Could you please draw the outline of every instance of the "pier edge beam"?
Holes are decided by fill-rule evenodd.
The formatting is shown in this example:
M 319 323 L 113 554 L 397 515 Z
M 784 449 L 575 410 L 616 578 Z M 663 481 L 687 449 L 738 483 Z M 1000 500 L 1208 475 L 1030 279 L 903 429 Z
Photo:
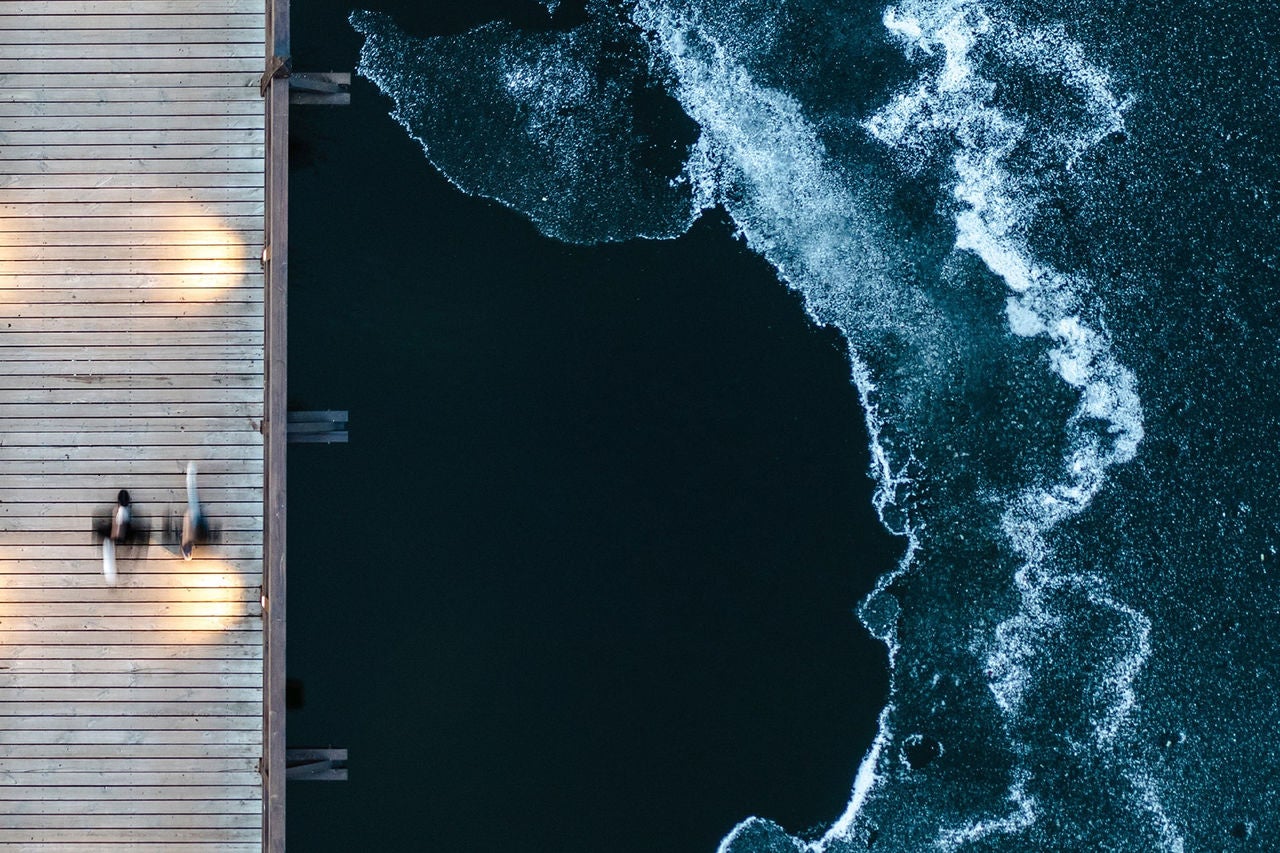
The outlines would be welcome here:
M 267 198 L 264 243 L 266 332 L 264 445 L 266 456 L 264 487 L 264 563 L 263 593 L 267 606 L 264 615 L 264 674 L 263 849 L 269 853 L 282 853 L 285 849 L 286 762 L 285 697 L 287 367 L 288 192 L 289 79 L 272 76 L 264 79 L 264 105 L 266 125 L 265 177 Z M 265 68 L 270 68 L 273 59 L 290 57 L 290 0 L 266 0 Z

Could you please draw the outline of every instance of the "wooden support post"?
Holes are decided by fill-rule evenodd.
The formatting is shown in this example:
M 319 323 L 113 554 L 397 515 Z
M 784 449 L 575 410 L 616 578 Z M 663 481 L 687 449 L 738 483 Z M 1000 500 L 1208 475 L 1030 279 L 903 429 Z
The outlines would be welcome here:
M 293 443 L 348 443 L 348 412 L 339 410 L 325 410 L 323 411 L 292 411 L 288 413 L 288 442 Z
M 351 74 L 347 72 L 294 72 L 289 76 L 290 101 L 291 105 L 308 105 L 345 106 L 351 103 L 350 87 L 351 81 Z
M 287 777 L 289 781 L 347 781 L 348 777 L 347 762 L 349 750 L 328 748 L 320 749 L 310 749 L 292 748 L 287 750 Z

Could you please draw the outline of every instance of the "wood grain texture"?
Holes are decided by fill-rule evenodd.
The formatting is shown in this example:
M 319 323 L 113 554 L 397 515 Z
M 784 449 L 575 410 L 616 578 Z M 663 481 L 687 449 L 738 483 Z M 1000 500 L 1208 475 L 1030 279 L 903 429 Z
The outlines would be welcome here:
M 262 851 L 264 834 L 267 674 L 263 597 L 266 543 L 268 302 L 263 265 L 268 203 L 266 111 L 258 89 L 267 35 L 263 0 L 3 0 L 0 4 L 0 851 Z M 127 488 L 150 541 L 118 546 L 116 585 L 106 584 L 94 522 L 106 518 L 120 488 Z M 197 463 L 201 500 L 217 534 L 185 562 L 165 532 L 186 507 L 186 462 Z

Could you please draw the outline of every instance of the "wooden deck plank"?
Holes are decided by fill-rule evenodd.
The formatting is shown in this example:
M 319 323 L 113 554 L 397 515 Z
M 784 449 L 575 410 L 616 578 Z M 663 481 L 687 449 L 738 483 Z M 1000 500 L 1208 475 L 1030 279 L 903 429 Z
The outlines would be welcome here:
M 240 301 L 241 294 L 233 293 L 218 301 L 190 302 L 184 304 L 140 301 L 124 303 L 84 302 L 77 300 L 70 304 L 51 302 L 19 302 L 6 300 L 0 294 L 0 318 L 6 322 L 20 322 L 33 326 L 59 321 L 74 324 L 83 322 L 95 324 L 105 320 L 117 320 L 144 323 L 158 322 L 168 318 L 169 324 L 178 323 L 184 329 L 188 323 L 196 325 L 203 322 L 236 324 L 255 321 L 261 326 L 263 307 L 262 302 Z M 170 383 L 177 387 L 187 387 L 180 383 L 188 377 L 170 376 Z M 6 382 L 12 378 L 0 375 L 0 388 L 9 387 Z
M 263 220 L 260 214 L 205 213 L 189 212 L 157 217 L 131 212 L 123 215 L 75 216 L 59 217 L 43 221 L 44 229 L 22 217 L 6 217 L 0 221 L 0 232 L 72 231 L 77 232 L 135 232 L 148 233 L 197 232 L 204 235 L 203 239 L 230 242 L 240 242 L 246 239 L 235 232 L 254 232 L 261 228 Z M 32 238 L 16 236 L 7 238 L 7 245 L 26 245 Z
M 99 697 L 97 691 L 108 689 L 116 691 L 129 689 L 150 690 L 218 690 L 224 688 L 233 688 L 244 691 L 256 690 L 256 698 L 261 699 L 262 684 L 261 673 L 233 674 L 163 672 L 159 673 L 99 673 L 69 672 L 61 674 L 34 674 L 27 672 L 16 673 L 10 670 L 0 670 L 0 689 L 48 689 L 94 691 L 93 698 Z M 133 605 L 141 609 L 144 604 Z M 16 754 L 6 751 L 6 756 Z
M 244 752 L 244 747 L 261 746 L 261 732 L 241 730 L 175 730 L 166 728 L 143 730 L 113 730 L 87 729 L 70 731 L 30 730 L 12 730 L 0 731 L 0 744 L 9 747 L 29 747 L 81 749 L 139 746 L 148 749 L 166 748 L 176 750 L 200 749 L 212 746 L 237 748 Z
M 28 630 L 0 631 L 0 640 L 8 645 L 87 645 L 138 646 L 184 644 L 209 646 L 215 648 L 240 645 L 259 647 L 262 641 L 260 628 L 248 628 L 241 630 L 228 629 L 212 623 L 180 630 L 155 631 L 121 630 L 66 631 Z M 25 712 L 19 707 L 8 711 L 0 710 L 0 716 L 22 716 L 29 714 L 52 719 L 57 709 L 32 706 Z M 149 716 L 165 716 L 152 709 L 139 707 L 132 710 L 142 718 Z M 98 566 L 97 579 L 101 583 L 101 570 Z M 6 720 L 3 725 L 11 725 Z
M 89 462 L 105 464 L 134 463 L 140 466 L 152 466 L 162 462 L 167 465 L 178 456 L 188 456 L 203 467 L 225 461 L 229 465 L 247 460 L 252 461 L 261 453 L 260 442 L 249 444 L 224 444 L 204 446 L 169 444 L 150 444 L 140 447 L 136 444 L 124 444 L 100 443 L 96 445 L 72 444 L 9 444 L 0 444 L 0 459 L 8 463 L 27 467 L 55 465 L 70 462 Z
M 237 156 L 217 156 L 217 151 L 173 151 L 168 158 L 157 158 L 149 148 L 144 153 L 124 159 L 51 159 L 43 161 L 24 160 L 13 158 L 6 160 L 0 170 L 12 176 L 41 175 L 74 175 L 116 176 L 138 174 L 185 172 L 190 175 L 236 173 L 262 174 L 262 158 L 251 152 Z M 4 99 L 4 92 L 0 90 L 0 102 Z M 99 230 L 90 228 L 78 230 Z M 135 230 L 155 230 L 140 228 Z
M 162 189 L 244 187 L 253 188 L 262 181 L 261 174 L 258 170 L 243 172 L 203 172 L 143 171 L 129 170 L 102 174 L 76 173 L 59 174 L 35 171 L 30 173 L 0 175 L 0 188 L 17 191 L 68 189 L 72 191 L 88 189 L 116 188 L 121 189 Z M 134 117 L 139 121 L 150 121 L 158 116 L 147 115 Z M 179 120 L 199 116 L 175 116 Z M 0 109 L 0 117 L 6 117 L 2 109 Z
M 250 105 L 262 105 L 257 91 L 247 86 L 221 86 L 207 85 L 173 89 L 152 88 L 142 93 L 118 81 L 111 81 L 115 85 L 87 88 L 47 87 L 34 80 L 22 87 L 12 85 L 0 92 L 0 104 L 39 104 L 49 111 L 61 109 L 64 102 L 94 107 L 95 113 L 117 103 L 127 104 L 124 114 L 132 109 L 147 110 L 174 105 L 173 109 L 199 109 L 203 112 L 210 111 L 215 104 L 226 103 L 240 110 L 247 110 Z
M 91 152 L 127 146 L 151 146 L 165 148 L 194 145 L 253 145 L 260 136 L 253 127 L 187 128 L 162 127 L 153 129 L 138 128 L 107 130 L 93 128 L 54 131 L 17 128 L 0 131 L 0 148 L 31 148 L 37 146 L 60 151 L 64 157 L 92 156 Z
M 168 14 L 198 17 L 204 15 L 235 13 L 260 12 L 262 8 L 261 0 L 6 0 L 0 7 L 0 17 L 25 17 L 42 15 L 61 16 L 69 19 L 68 25 L 77 28 L 81 25 L 75 19 L 85 15 L 159 15 Z
M 0 286 L 0 305 L 18 305 L 24 307 L 37 304 L 55 304 L 78 310 L 84 305 L 103 303 L 185 303 L 189 306 L 203 307 L 221 301 L 232 303 L 262 302 L 262 289 L 249 286 L 250 277 L 242 288 L 182 286 L 184 279 L 173 276 L 123 276 L 118 286 L 103 286 L 87 290 L 79 288 L 69 289 L 56 281 L 52 286 L 21 288 Z M 148 282 L 148 278 L 167 282 L 168 286 L 153 285 Z M 184 235 L 175 233 L 173 238 L 178 239 Z M 143 283 L 131 283 L 141 279 Z
M 121 46 L 128 49 L 143 45 L 207 45 L 214 46 L 251 44 L 262 54 L 262 31 L 251 26 L 236 26 L 245 21 L 229 16 L 220 19 L 228 26 L 217 27 L 209 26 L 205 29 L 145 26 L 153 21 L 144 18 L 144 26 L 131 28 L 103 26 L 101 17 L 81 16 L 82 23 L 87 20 L 90 25 L 72 29 L 13 28 L 11 20 L 9 26 L 0 26 L 0 44 L 30 46 L 50 52 L 43 55 L 63 55 L 57 51 L 96 47 Z
M 58 588 L 13 589 L 5 593 L 6 607 L 11 607 L 18 613 L 24 606 L 52 604 L 84 611 L 89 606 L 114 610 L 133 607 L 139 604 L 158 605 L 161 612 L 167 607 L 178 608 L 179 612 L 185 612 L 204 603 L 234 602 L 260 606 L 259 594 L 252 588 L 204 588 L 185 586 L 166 588 L 124 588 L 104 586 L 100 589 L 90 587 L 73 590 Z M 9 661 L 0 662 L 0 678 L 14 670 Z
M 180 845 L 189 840 L 207 841 L 216 839 L 230 843 L 249 844 L 256 840 L 261 844 L 261 830 L 255 826 L 249 826 L 242 829 L 127 829 L 58 829 L 25 830 L 0 828 L 0 844 L 15 844 L 26 841 L 40 845 L 63 843 L 68 840 L 78 844 L 101 843 L 106 840 L 116 844 L 164 844 L 167 850 L 182 849 Z
M 34 52 L 35 61 L 39 62 L 42 74 L 47 84 L 81 85 L 84 81 L 71 81 L 62 79 L 71 75 L 166 74 L 229 74 L 240 75 L 261 73 L 263 64 L 261 55 L 255 56 L 236 45 L 224 55 L 209 55 L 208 49 L 183 56 L 179 53 L 148 57 L 130 56 L 111 58 L 86 55 L 71 58 L 59 57 L 41 57 L 39 52 Z M 33 52 L 27 51 L 28 57 L 10 58 L 13 49 L 6 49 L 0 59 L 0 78 L 10 75 L 21 78 L 31 71 Z
M 213 661 L 257 662 L 261 666 L 263 647 L 238 645 L 196 645 L 188 642 L 166 643 L 144 643 L 126 647 L 98 644 L 62 643 L 51 642 L 14 649 L 11 661 L 16 662 L 38 662 L 42 665 L 49 661 L 75 662 L 79 665 L 118 662 L 140 663 L 148 660 L 163 664 L 176 662 Z M 175 725 L 170 721 L 148 723 L 144 718 L 131 726 L 120 725 L 116 728 L 145 729 L 172 729 Z M 57 725 L 45 725 L 34 719 L 25 724 L 20 724 L 11 719 L 6 721 L 8 729 L 57 729 Z M 86 726 L 68 724 L 71 729 L 80 729 Z M 200 729 L 199 725 L 177 727 Z M 102 586 L 100 578 L 97 586 Z
M 226 276 L 238 280 L 259 274 L 260 261 L 255 258 L 210 259 L 206 258 L 174 259 L 140 259 L 121 260 L 103 259 L 81 259 L 61 260 L 53 259 L 4 261 L 6 277 L 44 277 L 51 285 L 65 277 L 104 275 L 133 275 L 144 273 L 151 275 L 175 275 L 190 279 L 211 278 Z M 49 222 L 48 218 L 36 221 Z
M 185 72 L 180 70 L 143 72 L 66 72 L 48 75 L 37 72 L 20 72 L 0 73 L 0 87 L 14 91 L 30 90 L 44 92 L 64 90 L 80 93 L 104 89 L 210 89 L 220 91 L 218 99 L 224 99 L 239 91 L 257 96 L 261 65 L 250 69 L 235 71 Z
M 196 818 L 202 815 L 244 815 L 261 812 L 261 800 L 256 798 L 176 801 L 170 800 L 147 800 L 103 799 L 61 799 L 55 802 L 45 803 L 14 799 L 6 801 L 3 812 L 8 815 L 36 816 L 47 815 L 54 819 L 77 814 L 85 816 L 150 816 L 169 815 L 174 817 L 189 816 Z M 88 825 L 98 825 L 95 820 Z
M 6 820 L 11 829 L 20 830 L 41 829 L 71 829 L 81 826 L 85 828 L 97 830 L 127 828 L 144 826 L 153 829 L 180 828 L 238 828 L 259 829 L 238 813 L 221 813 L 214 812 L 199 814 L 151 814 L 142 819 L 142 815 L 118 814 L 96 814 L 92 820 L 86 820 L 80 815 L 61 813 L 44 813 L 26 814 Z
M 101 477 L 144 477 L 152 479 L 157 476 L 173 476 L 176 472 L 183 474 L 183 464 L 172 458 L 176 455 L 171 449 L 164 453 L 153 453 L 145 458 L 139 458 L 138 454 L 124 455 L 115 459 L 95 458 L 91 460 L 63 458 L 36 460 L 8 460 L 0 470 L 6 478 L 17 475 L 64 476 L 95 475 Z M 216 458 L 210 454 L 200 453 L 200 470 L 206 478 L 227 475 L 234 476 L 237 482 L 258 483 L 262 478 L 261 466 L 246 450 L 239 454 L 240 458 Z
M 101 186 L 66 189 L 37 188 L 27 189 L 4 188 L 1 198 L 9 205 L 28 204 L 69 204 L 87 202 L 95 205 L 116 202 L 145 204 L 178 203 L 189 207 L 194 203 L 216 203 L 233 202 L 261 204 L 261 191 L 251 186 L 245 187 L 131 187 Z M 174 247 L 143 244 L 133 247 L 137 249 L 169 250 Z
M 21 14 L 13 13 L 0 15 L 0 31 L 32 31 L 44 33 L 61 30 L 71 33 L 91 33 L 103 30 L 114 30 L 126 32 L 168 31 L 178 33 L 186 31 L 205 32 L 212 30 L 246 30 L 261 32 L 265 22 L 265 16 L 260 8 L 242 12 L 212 14 L 211 10 L 198 14 L 153 12 L 140 8 L 112 12 L 96 3 L 91 3 L 98 8 L 93 11 L 76 13 L 62 13 L 61 9 L 39 12 L 29 10 Z M 12 3 L 6 3 L 6 8 L 12 8 Z
M 0 707 L 25 702 L 56 704 L 75 704 L 75 713 L 92 712 L 99 708 L 120 706 L 128 712 L 128 707 L 136 703 L 188 704 L 201 707 L 239 707 L 244 703 L 260 703 L 262 699 L 262 687 L 243 688 L 234 686 L 196 687 L 167 686 L 163 687 L 45 687 L 29 686 L 24 683 L 18 687 L 0 685 Z M 8 751 L 0 757 L 0 771 L 8 767 Z

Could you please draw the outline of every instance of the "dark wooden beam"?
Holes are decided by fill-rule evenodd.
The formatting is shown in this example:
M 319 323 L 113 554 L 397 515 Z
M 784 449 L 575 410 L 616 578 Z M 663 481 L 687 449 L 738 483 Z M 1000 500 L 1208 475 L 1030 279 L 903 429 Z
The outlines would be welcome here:
M 323 411 L 289 411 L 288 416 L 288 442 L 293 443 L 347 443 L 349 439 L 347 430 L 348 422 L 348 411 L 325 410 Z
M 289 748 L 287 752 L 287 777 L 289 781 L 346 781 L 348 777 L 347 761 L 348 757 L 348 750 L 330 748 L 318 749 Z
M 350 87 L 352 75 L 348 72 L 293 72 L 289 79 L 291 105 L 345 106 L 351 103 Z
M 265 446 L 264 565 L 264 790 L 263 845 L 265 853 L 284 853 L 287 764 L 285 738 L 286 700 L 286 535 L 287 353 L 289 84 L 286 76 L 265 76 L 266 164 L 265 303 L 266 325 L 264 442 Z M 266 69 L 272 69 L 274 59 L 290 57 L 290 0 L 267 0 L 267 27 L 265 51 Z

